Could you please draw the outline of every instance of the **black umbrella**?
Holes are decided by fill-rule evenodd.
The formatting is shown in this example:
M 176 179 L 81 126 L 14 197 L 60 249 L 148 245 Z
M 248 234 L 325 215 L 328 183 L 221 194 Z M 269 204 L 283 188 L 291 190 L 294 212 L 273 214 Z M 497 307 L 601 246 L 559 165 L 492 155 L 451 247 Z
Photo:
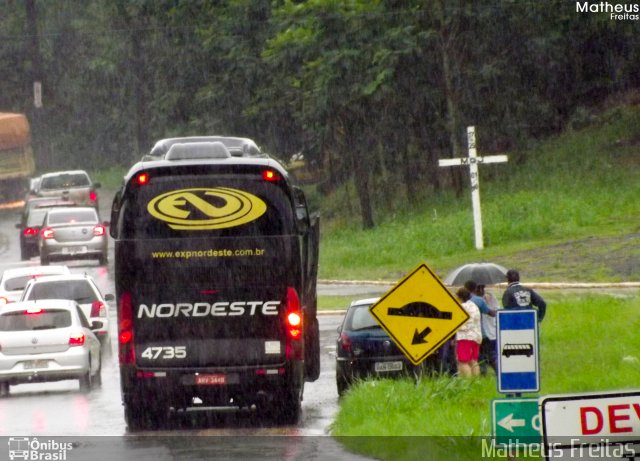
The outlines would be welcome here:
M 498 283 L 505 282 L 507 269 L 499 264 L 487 262 L 481 263 L 470 263 L 459 267 L 450 272 L 444 280 L 444 283 L 450 286 L 462 286 L 466 281 L 471 280 L 480 285 L 490 285 Z

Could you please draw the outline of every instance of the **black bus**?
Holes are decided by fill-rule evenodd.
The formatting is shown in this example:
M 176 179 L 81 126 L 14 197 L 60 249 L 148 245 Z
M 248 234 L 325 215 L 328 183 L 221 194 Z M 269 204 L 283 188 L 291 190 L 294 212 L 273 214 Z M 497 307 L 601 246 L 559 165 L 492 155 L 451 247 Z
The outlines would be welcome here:
M 151 154 L 130 169 L 112 205 L 111 234 L 115 241 L 115 279 L 118 304 L 119 359 L 125 420 L 131 430 L 158 427 L 171 411 L 202 407 L 249 407 L 275 417 L 281 423 L 294 423 L 299 417 L 305 381 L 315 381 L 319 375 L 319 332 L 316 314 L 316 288 L 319 235 L 319 215 L 309 213 L 304 195 L 280 163 L 260 153 L 251 139 L 202 137 L 159 140 Z

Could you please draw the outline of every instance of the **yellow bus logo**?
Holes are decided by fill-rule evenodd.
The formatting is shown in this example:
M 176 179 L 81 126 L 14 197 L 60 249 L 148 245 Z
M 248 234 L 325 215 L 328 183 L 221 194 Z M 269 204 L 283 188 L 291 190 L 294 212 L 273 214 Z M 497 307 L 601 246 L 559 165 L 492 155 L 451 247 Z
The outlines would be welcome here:
M 265 213 L 267 208 L 266 203 L 258 197 L 247 192 L 231 188 L 218 187 L 216 188 L 196 188 L 177 190 L 161 194 L 153 198 L 147 205 L 148 212 L 156 218 L 167 223 L 173 230 L 204 230 L 221 229 L 244 225 L 257 219 Z

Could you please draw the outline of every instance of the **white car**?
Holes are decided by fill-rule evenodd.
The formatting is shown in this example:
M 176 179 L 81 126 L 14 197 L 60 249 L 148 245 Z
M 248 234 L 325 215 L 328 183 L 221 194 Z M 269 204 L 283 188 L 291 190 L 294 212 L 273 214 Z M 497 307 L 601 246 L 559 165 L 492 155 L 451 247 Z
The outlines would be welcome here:
M 26 285 L 29 280 L 35 278 L 46 275 L 52 275 L 71 274 L 69 268 L 65 265 L 51 265 L 47 266 L 34 266 L 6 269 L 0 278 L 0 307 L 9 303 L 15 302 L 19 300 Z
M 100 342 L 92 332 L 92 328 L 78 304 L 70 300 L 37 300 L 39 301 L 17 302 L 5 307 L 0 314 L 0 395 L 8 396 L 11 385 L 36 382 L 46 382 L 73 379 L 79 379 L 80 391 L 87 392 L 95 385 L 101 385 L 101 363 Z
M 89 322 L 96 325 L 92 332 L 99 338 L 104 352 L 109 352 L 111 347 L 109 319 L 108 313 L 109 307 L 108 302 L 116 299 L 112 294 L 103 295 L 91 276 L 84 274 L 68 274 L 53 276 L 39 277 L 29 281 L 25 287 L 20 301 L 48 299 L 66 299 L 76 301 L 82 309 Z

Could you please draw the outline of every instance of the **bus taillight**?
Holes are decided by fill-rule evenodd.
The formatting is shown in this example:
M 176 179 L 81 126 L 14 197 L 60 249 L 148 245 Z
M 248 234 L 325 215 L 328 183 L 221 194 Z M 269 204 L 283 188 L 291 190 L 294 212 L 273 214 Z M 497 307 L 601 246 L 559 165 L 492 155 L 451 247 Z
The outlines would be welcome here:
M 120 298 L 119 309 L 118 340 L 119 338 L 119 360 L 120 364 L 135 364 L 135 355 L 133 337 L 133 308 L 130 292 L 124 292 Z
M 303 329 L 302 314 L 300 301 L 296 290 L 292 287 L 287 287 L 285 318 L 285 326 L 287 335 L 286 354 L 287 358 L 292 358 L 302 360 L 303 356 L 303 345 L 301 341 Z

